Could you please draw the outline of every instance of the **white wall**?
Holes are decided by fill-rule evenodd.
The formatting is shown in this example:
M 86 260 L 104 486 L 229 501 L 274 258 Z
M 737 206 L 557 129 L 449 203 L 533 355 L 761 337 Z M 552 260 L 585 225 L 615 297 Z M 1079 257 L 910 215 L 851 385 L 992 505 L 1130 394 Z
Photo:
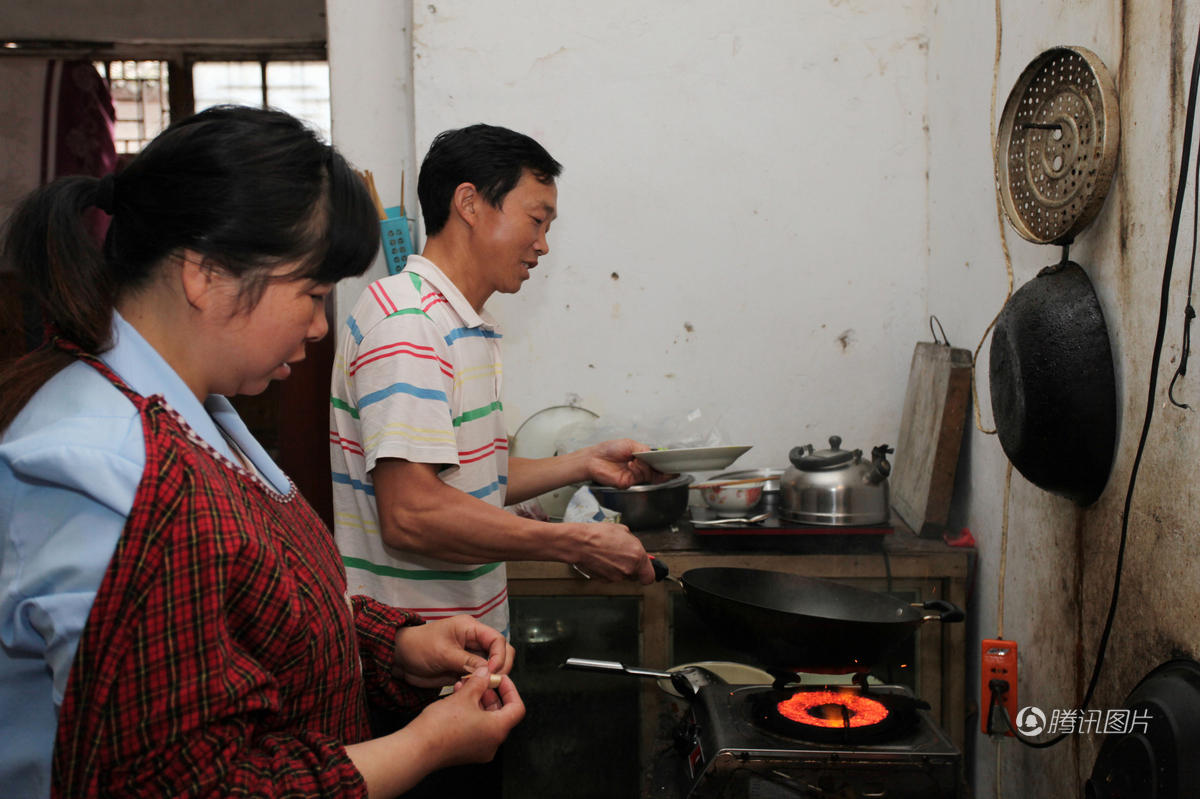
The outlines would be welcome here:
M 370 170 L 385 206 L 400 205 L 402 180 L 406 187 L 403 194 L 409 215 L 416 216 L 415 188 L 419 163 L 413 140 L 413 113 L 411 5 L 393 0 L 327 0 L 332 129 L 332 140 L 345 157 L 360 170 Z M 359 294 L 370 281 L 387 274 L 381 254 L 365 276 L 342 281 L 335 290 L 335 334 L 352 309 Z
M 506 329 L 506 407 L 511 428 L 541 407 L 573 400 L 604 415 L 648 417 L 700 407 L 719 422 L 729 442 L 756 445 L 741 463 L 784 466 L 788 448 L 839 433 L 851 447 L 895 441 L 912 344 L 927 330 L 924 301 L 926 136 L 924 0 L 819 4 L 690 2 L 530 3 L 479 4 L 454 0 L 413 6 L 416 149 L 421 154 L 437 132 L 482 120 L 533 134 L 565 166 L 549 254 L 517 297 L 495 297 L 489 306 Z

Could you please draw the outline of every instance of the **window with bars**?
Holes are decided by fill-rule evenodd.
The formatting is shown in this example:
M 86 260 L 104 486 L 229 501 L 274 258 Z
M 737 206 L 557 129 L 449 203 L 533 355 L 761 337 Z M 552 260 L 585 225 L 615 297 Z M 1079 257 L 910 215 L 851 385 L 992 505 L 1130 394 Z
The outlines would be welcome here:
M 196 110 L 226 103 L 278 108 L 308 122 L 327 142 L 330 138 L 329 70 L 327 62 L 290 61 L 231 62 L 197 62 L 192 69 L 193 91 Z
M 169 124 L 170 116 L 168 89 L 168 64 L 163 61 L 107 61 L 96 64 L 98 69 L 108 82 L 116 113 L 114 136 L 118 155 L 139 152 L 143 146 Z
M 119 155 L 136 153 L 170 123 L 173 111 L 176 117 L 221 103 L 280 108 L 305 121 L 328 141 L 331 129 L 328 63 L 323 61 L 196 61 L 187 67 L 190 71 L 172 92 L 169 61 L 96 61 L 96 68 L 109 81 L 116 110 L 116 144 Z

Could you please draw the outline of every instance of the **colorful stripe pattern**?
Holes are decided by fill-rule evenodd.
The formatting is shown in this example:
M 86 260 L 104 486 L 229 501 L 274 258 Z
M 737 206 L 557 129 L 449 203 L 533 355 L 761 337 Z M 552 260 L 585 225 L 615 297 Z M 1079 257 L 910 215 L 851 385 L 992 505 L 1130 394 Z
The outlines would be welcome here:
M 396 550 L 382 541 L 371 471 L 381 457 L 446 466 L 439 474 L 445 482 L 479 499 L 503 507 L 507 484 L 508 439 L 502 419 L 500 333 L 488 315 L 477 313 L 448 279 L 428 259 L 410 255 L 405 270 L 372 283 L 361 296 L 340 334 L 331 387 L 330 440 L 336 535 L 352 590 L 401 607 L 418 608 L 428 619 L 468 612 L 500 630 L 508 628 L 506 575 L 503 563 L 469 565 L 446 562 Z

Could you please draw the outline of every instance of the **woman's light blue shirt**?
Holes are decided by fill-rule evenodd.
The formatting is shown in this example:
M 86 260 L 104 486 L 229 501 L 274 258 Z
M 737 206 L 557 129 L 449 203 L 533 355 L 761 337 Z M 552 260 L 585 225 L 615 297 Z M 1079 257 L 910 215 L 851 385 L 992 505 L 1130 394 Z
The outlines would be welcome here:
M 78 361 L 59 372 L 38 391 L 0 438 L 0 742 L 0 783 L 6 796 L 49 797 L 50 764 L 60 705 L 76 649 L 95 596 L 130 510 L 146 463 L 140 415 L 130 401 L 98 371 Z M 114 314 L 114 346 L 101 359 L 139 395 L 160 394 L 210 446 L 237 462 L 218 425 L 232 438 L 278 492 L 287 493 L 290 483 L 242 423 L 226 398 L 212 394 L 203 404 L 151 345 L 118 314 Z

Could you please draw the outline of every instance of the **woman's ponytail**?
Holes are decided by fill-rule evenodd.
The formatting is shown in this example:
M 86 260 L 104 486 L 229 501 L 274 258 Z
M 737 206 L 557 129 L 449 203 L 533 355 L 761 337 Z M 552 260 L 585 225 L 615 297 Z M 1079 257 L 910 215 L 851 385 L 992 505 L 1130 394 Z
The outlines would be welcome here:
M 110 347 L 112 310 L 115 302 L 111 276 L 98 243 L 94 239 L 86 215 L 96 204 L 104 179 L 74 176 L 60 179 L 33 192 L 16 208 L 6 225 L 1 257 L 5 265 L 19 274 L 19 283 L 34 301 L 43 323 L 76 343 L 86 352 L 99 353 Z M 0 377 L 0 431 L 5 430 L 17 413 L 44 382 L 72 361 L 72 357 L 46 344 L 8 367 Z

